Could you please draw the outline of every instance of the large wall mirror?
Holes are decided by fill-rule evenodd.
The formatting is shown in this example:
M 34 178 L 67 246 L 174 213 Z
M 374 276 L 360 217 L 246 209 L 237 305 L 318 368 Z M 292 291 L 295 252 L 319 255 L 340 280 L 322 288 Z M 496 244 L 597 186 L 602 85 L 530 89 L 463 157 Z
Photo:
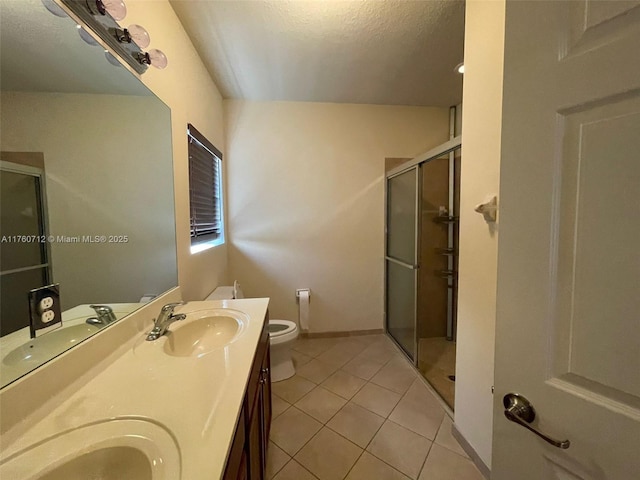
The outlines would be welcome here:
M 0 386 L 5 386 L 112 323 L 104 316 L 99 316 L 91 305 L 107 305 L 118 320 L 141 306 L 148 299 L 177 285 L 177 274 L 170 109 L 125 68 L 108 63 L 103 47 L 86 43 L 72 18 L 53 16 L 39 0 L 0 0 L 0 196 L 1 229 L 0 258 Z M 30 335 L 28 290 L 59 282 L 63 325 L 34 338 Z

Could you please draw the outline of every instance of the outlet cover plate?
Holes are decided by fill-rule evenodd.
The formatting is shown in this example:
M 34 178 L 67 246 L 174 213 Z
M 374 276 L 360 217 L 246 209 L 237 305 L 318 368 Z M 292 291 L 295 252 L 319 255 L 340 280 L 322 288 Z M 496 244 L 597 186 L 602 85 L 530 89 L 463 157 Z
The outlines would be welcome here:
M 62 321 L 60 301 L 60 289 L 58 283 L 31 290 L 29 293 L 30 331 L 31 339 L 36 337 L 62 325 Z M 41 311 L 40 305 L 42 300 L 50 296 L 54 300 L 51 308 Z M 53 312 L 54 315 L 52 320 L 46 323 L 41 319 L 45 312 Z

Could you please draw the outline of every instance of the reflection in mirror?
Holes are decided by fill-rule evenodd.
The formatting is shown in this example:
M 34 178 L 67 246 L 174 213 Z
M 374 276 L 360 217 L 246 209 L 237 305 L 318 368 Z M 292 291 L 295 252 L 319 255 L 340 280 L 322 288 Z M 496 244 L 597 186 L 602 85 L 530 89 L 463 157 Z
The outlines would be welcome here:
M 177 285 L 177 278 L 170 110 L 126 69 L 108 64 L 102 48 L 83 41 L 71 17 L 58 18 L 47 11 L 40 0 L 0 0 L 0 161 L 0 302 L 0 387 L 11 382 L 102 329 L 109 322 L 99 322 L 90 304 L 108 305 L 119 320 L 152 298 Z M 28 291 L 52 283 L 59 283 L 63 325 L 37 338 L 30 339 Z

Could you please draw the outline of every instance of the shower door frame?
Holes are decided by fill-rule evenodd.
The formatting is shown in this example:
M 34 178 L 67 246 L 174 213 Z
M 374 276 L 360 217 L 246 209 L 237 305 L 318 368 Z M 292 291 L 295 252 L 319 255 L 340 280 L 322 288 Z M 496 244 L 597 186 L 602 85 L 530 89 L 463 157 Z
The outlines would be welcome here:
M 421 226 L 421 215 L 419 215 L 419 207 L 421 203 L 421 196 L 422 172 L 418 163 L 417 164 L 394 173 L 388 172 L 385 181 L 385 246 L 384 277 L 385 283 L 384 310 L 384 318 L 385 330 L 400 349 L 417 365 L 418 357 L 418 342 L 416 333 L 417 325 L 417 301 L 418 275 L 420 266 L 418 257 L 419 239 L 419 234 Z M 416 198 L 415 203 L 414 236 L 414 242 L 413 263 L 411 264 L 401 261 L 389 255 L 388 249 L 389 197 L 389 181 L 396 177 L 407 173 L 412 170 L 415 170 L 416 180 L 414 186 Z M 410 355 L 406 348 L 390 333 L 388 322 L 388 303 L 389 299 L 388 292 L 389 288 L 388 279 L 388 262 L 394 263 L 400 266 L 413 271 L 414 298 L 413 307 L 413 355 Z
M 421 172 L 420 165 L 462 148 L 462 136 L 458 135 L 450 140 L 396 167 L 385 173 L 385 197 L 384 254 L 384 329 L 393 342 L 406 354 L 417 368 L 418 364 L 417 306 L 418 298 L 418 273 L 421 266 L 420 259 L 416 257 L 416 263 L 414 267 L 414 304 L 413 313 L 414 335 L 414 358 L 410 357 L 402 346 L 389 331 L 387 310 L 388 302 L 388 274 L 387 261 L 396 261 L 387 255 L 388 254 L 389 194 L 388 184 L 390 179 L 417 167 L 417 182 L 421 181 Z M 421 218 L 420 209 L 416 208 L 416 221 L 415 244 L 417 250 L 421 237 Z M 421 205 L 422 189 L 417 187 L 417 205 Z

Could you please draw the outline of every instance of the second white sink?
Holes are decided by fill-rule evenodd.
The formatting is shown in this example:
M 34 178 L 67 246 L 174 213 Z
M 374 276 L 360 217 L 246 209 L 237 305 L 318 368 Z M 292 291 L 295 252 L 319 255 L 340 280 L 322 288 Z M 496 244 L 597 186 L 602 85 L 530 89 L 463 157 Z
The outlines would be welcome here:
M 228 309 L 217 309 L 215 310 L 203 310 L 186 313 L 187 317 L 185 320 L 172 324 L 169 330 L 165 335 L 166 339 L 163 349 L 168 355 L 182 357 L 199 357 L 212 351 L 226 346 L 237 340 L 243 332 L 248 321 L 245 314 L 236 310 Z
M 141 419 L 112 419 L 73 429 L 42 441 L 0 462 L 0 479 L 46 480 L 93 479 L 110 480 L 179 480 L 181 476 L 181 462 L 180 453 L 171 433 L 160 425 Z

